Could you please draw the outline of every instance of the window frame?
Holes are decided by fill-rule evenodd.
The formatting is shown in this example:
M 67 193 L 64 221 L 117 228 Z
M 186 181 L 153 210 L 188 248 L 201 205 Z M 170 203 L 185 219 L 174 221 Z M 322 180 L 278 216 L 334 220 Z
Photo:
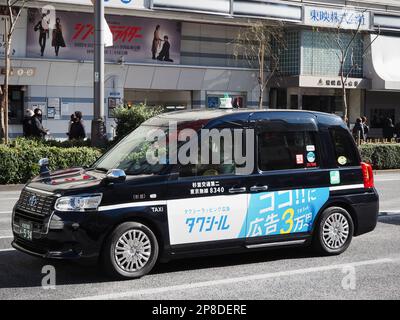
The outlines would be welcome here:
M 265 175 L 263 174 L 284 173 L 289 172 L 300 173 L 308 171 L 313 171 L 321 169 L 322 161 L 321 157 L 322 157 L 320 138 L 318 132 L 320 131 L 308 130 L 294 130 L 281 131 L 284 132 L 298 132 L 309 133 L 314 136 L 315 142 L 316 152 L 315 150 L 317 161 L 317 167 L 291 168 L 281 169 L 267 170 L 263 170 L 260 168 L 259 149 L 258 150 L 259 144 L 259 133 L 267 131 L 260 128 L 257 131 L 255 139 L 255 153 L 256 165 L 258 174 Z M 279 133 L 279 131 L 270 131 L 272 132 Z
M 357 146 L 354 140 L 354 139 L 349 131 L 342 127 L 330 127 L 328 130 L 331 141 L 332 148 L 333 150 L 334 160 L 334 164 L 335 168 L 343 169 L 350 168 L 358 167 L 361 162 L 360 154 L 355 150 L 357 150 Z M 349 139 L 348 140 L 353 147 L 351 152 L 353 153 L 354 159 L 356 163 L 351 165 L 341 165 L 338 163 L 338 159 L 340 156 L 337 152 L 335 141 L 333 134 L 334 130 L 335 131 L 343 133 L 349 133 L 345 135 L 349 137 Z

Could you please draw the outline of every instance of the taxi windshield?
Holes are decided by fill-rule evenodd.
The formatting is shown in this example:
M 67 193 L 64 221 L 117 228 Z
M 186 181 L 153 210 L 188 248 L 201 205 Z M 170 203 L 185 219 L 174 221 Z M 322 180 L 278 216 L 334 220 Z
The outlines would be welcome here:
M 180 130 L 190 128 L 196 131 L 201 128 L 203 123 L 198 121 L 191 121 L 177 122 L 177 132 L 174 133 L 170 132 L 170 121 L 161 121 L 148 121 L 139 127 L 118 143 L 115 147 L 110 150 L 95 163 L 93 168 L 98 170 L 105 171 L 112 169 L 123 169 L 127 175 L 145 175 L 160 174 L 168 164 L 168 156 L 170 152 L 169 147 L 169 139 L 175 139 Z M 161 160 L 154 164 L 149 161 L 149 154 L 155 153 L 164 155 Z M 158 137 L 165 137 L 163 138 L 153 139 L 152 137 L 155 132 Z

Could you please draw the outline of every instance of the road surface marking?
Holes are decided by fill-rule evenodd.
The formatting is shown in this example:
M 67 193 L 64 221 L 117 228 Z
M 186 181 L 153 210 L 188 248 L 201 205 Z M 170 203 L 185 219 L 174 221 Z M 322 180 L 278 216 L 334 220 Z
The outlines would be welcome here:
M 309 273 L 321 272 L 339 269 L 343 269 L 345 267 L 354 267 L 367 266 L 381 264 L 386 264 L 400 262 L 400 258 L 395 259 L 387 258 L 382 259 L 370 260 L 351 263 L 314 267 L 302 269 L 283 271 L 271 273 L 261 274 L 239 277 L 208 281 L 178 285 L 165 287 L 140 289 L 124 292 L 114 293 L 84 297 L 72 299 L 73 300 L 98 300 L 117 299 L 133 297 L 143 295 L 149 295 L 174 291 L 179 291 L 209 287 L 223 285 L 234 284 L 243 282 L 270 279 L 288 276 L 308 274 Z
M 375 181 L 378 182 L 394 181 L 400 181 L 400 178 L 375 178 Z

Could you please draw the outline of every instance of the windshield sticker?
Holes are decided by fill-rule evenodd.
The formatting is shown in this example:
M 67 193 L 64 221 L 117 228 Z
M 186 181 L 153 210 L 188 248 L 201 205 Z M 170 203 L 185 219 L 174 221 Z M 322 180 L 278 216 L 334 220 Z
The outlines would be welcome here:
M 306 147 L 306 151 L 309 152 L 315 152 L 315 146 L 313 145 L 307 145 Z
M 256 237 L 272 235 L 280 235 L 296 233 L 310 232 L 317 215 L 320 210 L 329 198 L 329 188 L 319 188 L 317 189 L 307 189 L 260 193 L 250 195 L 249 208 L 247 218 L 247 225 L 244 225 L 241 232 L 241 237 Z
M 347 163 L 347 158 L 344 156 L 340 156 L 338 159 L 338 163 L 341 165 L 346 165 Z
M 313 152 L 308 152 L 307 157 L 307 161 L 310 163 L 314 163 L 316 159 L 315 153 Z
M 330 174 L 330 183 L 334 185 L 340 184 L 341 182 L 340 176 L 340 172 L 338 171 L 331 171 Z
M 297 156 L 296 154 L 296 163 L 299 165 L 304 164 L 304 158 L 302 154 L 298 154 Z

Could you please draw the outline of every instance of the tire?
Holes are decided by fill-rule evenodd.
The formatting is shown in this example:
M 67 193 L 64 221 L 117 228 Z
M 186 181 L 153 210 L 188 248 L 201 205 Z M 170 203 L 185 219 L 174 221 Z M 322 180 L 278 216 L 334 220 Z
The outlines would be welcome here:
M 338 207 L 330 207 L 323 211 L 320 217 L 318 224 L 315 229 L 315 233 L 313 239 L 313 247 L 319 254 L 326 255 L 339 255 L 346 251 L 350 244 L 351 243 L 354 231 L 354 224 L 350 214 L 345 209 Z
M 159 250 L 158 240 L 150 228 L 143 224 L 135 222 L 125 222 L 116 227 L 106 241 L 102 251 L 101 258 L 104 270 L 112 277 L 122 279 L 132 279 L 141 277 L 149 273 L 153 268 L 158 258 Z

